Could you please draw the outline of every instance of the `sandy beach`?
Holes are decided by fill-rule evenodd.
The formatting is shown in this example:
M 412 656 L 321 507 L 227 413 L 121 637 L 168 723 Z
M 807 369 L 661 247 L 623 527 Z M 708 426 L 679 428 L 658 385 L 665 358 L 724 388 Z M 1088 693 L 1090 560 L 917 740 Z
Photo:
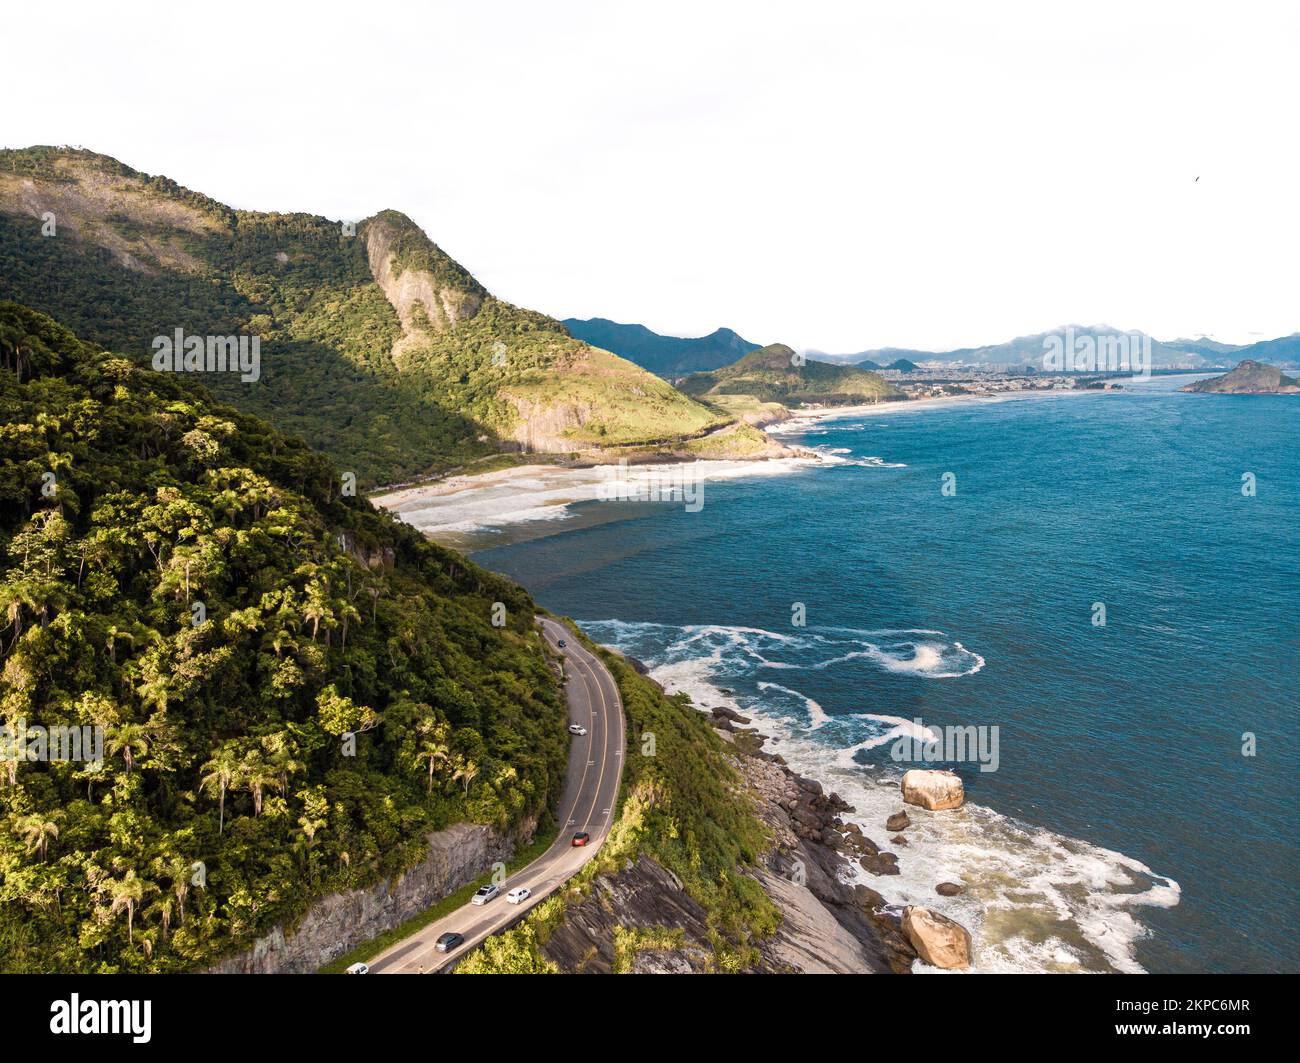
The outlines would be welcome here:
M 521 538 L 534 538 L 561 530 L 555 522 L 576 519 L 575 505 L 601 500 L 640 501 L 690 505 L 693 491 L 712 481 L 786 475 L 845 460 L 837 455 L 808 446 L 798 457 L 754 459 L 706 459 L 678 462 L 648 462 L 575 466 L 546 463 L 521 465 L 479 474 L 463 473 L 436 480 L 383 490 L 370 496 L 371 501 L 443 544 L 469 550 Z M 965 395 L 897 402 L 799 409 L 790 419 L 765 427 L 773 437 L 796 437 L 819 422 L 836 419 L 903 415 L 965 405 L 985 405 L 1047 397 L 1043 392 L 985 396 Z M 584 507 L 583 520 L 596 524 L 627 514 L 624 508 Z M 1047 395 L 1097 395 L 1101 392 L 1055 391 Z M 876 459 L 860 459 L 861 463 L 889 467 L 889 463 Z

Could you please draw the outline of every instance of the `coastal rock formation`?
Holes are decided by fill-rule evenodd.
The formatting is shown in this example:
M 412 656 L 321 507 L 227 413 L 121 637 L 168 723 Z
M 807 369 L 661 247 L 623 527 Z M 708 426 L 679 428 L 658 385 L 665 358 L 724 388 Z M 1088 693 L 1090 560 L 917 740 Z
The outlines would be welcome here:
M 965 887 L 960 884 L 951 882 L 943 882 L 936 885 L 936 891 L 939 895 L 951 897 L 959 895 L 964 892 Z
M 959 808 L 964 803 L 964 790 L 961 778 L 951 771 L 913 769 L 906 772 L 901 783 L 903 802 L 935 811 Z
M 1184 392 L 1246 395 L 1274 394 L 1300 394 L 1300 381 L 1285 375 L 1275 366 L 1252 360 L 1244 360 L 1226 374 L 1191 383 L 1178 390 Z
M 971 965 L 971 936 L 964 927 L 940 913 L 926 907 L 908 906 L 904 911 L 902 919 L 902 929 L 924 963 L 944 969 L 965 969 Z
M 892 815 L 887 819 L 885 827 L 887 831 L 896 833 L 905 829 L 910 825 L 910 820 L 906 812 L 900 812 Z
M 826 793 L 817 781 L 797 776 L 770 755 L 735 746 L 731 759 L 773 841 L 753 876 L 781 913 L 781 924 L 770 937 L 753 942 L 758 961 L 749 969 L 757 972 L 908 973 L 917 954 L 902 930 L 899 913 L 878 892 L 854 882 L 849 860 L 861 852 L 875 858 L 879 851 L 856 825 L 843 823 L 839 815 L 852 810 L 836 793 Z M 567 901 L 564 914 L 541 949 L 545 958 L 567 972 L 705 972 L 715 968 L 714 929 L 708 925 L 706 911 L 691 898 L 671 871 L 645 856 L 611 873 L 598 876 L 585 896 Z M 878 854 L 887 864 L 893 854 Z

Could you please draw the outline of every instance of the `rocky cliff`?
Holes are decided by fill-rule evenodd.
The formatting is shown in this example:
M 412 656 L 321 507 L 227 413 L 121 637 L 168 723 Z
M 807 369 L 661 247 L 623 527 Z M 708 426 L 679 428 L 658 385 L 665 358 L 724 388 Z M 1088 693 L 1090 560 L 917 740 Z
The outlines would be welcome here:
M 317 902 L 294 927 L 278 926 L 247 950 L 227 958 L 212 968 L 210 973 L 311 973 L 362 943 L 372 939 L 435 904 L 439 900 L 482 875 L 495 863 L 508 861 L 516 843 L 482 825 L 461 824 L 430 834 L 426 859 L 396 880 L 384 880 L 369 888 L 330 895 Z

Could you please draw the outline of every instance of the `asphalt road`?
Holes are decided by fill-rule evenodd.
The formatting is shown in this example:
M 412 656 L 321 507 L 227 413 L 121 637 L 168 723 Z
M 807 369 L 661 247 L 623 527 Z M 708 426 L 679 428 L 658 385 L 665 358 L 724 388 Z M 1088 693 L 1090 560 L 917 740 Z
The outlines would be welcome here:
M 622 770 L 625 741 L 625 722 L 617 685 L 605 666 L 582 646 L 567 628 L 555 621 L 539 617 L 547 643 L 564 655 L 569 722 L 587 727 L 587 736 L 571 736 L 566 782 L 560 804 L 560 831 L 555 843 L 538 858 L 500 884 L 501 894 L 481 907 L 467 904 L 384 951 L 369 963 L 371 973 L 432 973 L 460 958 L 486 938 L 518 920 L 523 913 L 553 892 L 592 858 L 609 833 Z M 466 941 L 450 953 L 437 952 L 434 942 L 446 932 L 462 933 Z M 522 904 L 508 904 L 504 894 L 519 886 L 529 887 L 533 893 Z M 573 833 L 586 830 L 592 838 L 586 847 L 573 847 L 571 841 Z M 561 638 L 568 643 L 562 650 L 557 646 Z

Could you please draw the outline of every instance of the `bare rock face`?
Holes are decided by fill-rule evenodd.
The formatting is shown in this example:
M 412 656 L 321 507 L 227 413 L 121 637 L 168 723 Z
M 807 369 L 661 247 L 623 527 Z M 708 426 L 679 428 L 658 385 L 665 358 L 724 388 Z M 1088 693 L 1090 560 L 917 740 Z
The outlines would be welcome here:
M 945 916 L 929 908 L 909 905 L 904 911 L 902 922 L 903 931 L 923 962 L 942 969 L 965 969 L 971 966 L 971 936 L 964 927 Z
M 379 217 L 366 226 L 365 234 L 367 254 L 372 275 L 399 317 L 404 333 L 408 334 L 426 327 L 435 333 L 441 333 L 455 326 L 458 322 L 475 316 L 482 305 L 482 293 L 441 282 L 427 271 L 411 269 L 398 272 L 395 266 L 395 249 L 397 234 L 392 225 Z
M 935 811 L 959 808 L 964 802 L 964 789 L 961 779 L 955 773 L 948 771 L 913 769 L 905 773 L 901 785 L 904 802 Z
M 312 973 L 343 953 L 397 925 L 479 876 L 496 862 L 508 859 L 514 848 L 514 842 L 485 826 L 464 823 L 430 834 L 426 859 L 394 881 L 384 880 L 372 886 L 326 896 L 315 903 L 293 929 L 277 926 L 245 951 L 224 958 L 210 969 L 212 973 Z M 528 823 L 526 835 L 531 836 L 533 825 Z

